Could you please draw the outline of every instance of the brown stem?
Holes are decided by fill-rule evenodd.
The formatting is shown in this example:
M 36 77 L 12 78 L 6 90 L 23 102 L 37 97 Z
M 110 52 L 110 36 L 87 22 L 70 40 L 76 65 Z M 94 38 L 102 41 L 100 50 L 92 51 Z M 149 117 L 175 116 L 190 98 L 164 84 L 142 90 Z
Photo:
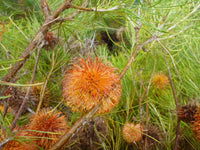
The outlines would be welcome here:
M 51 15 L 51 11 L 46 0 L 40 0 L 42 10 L 44 14 L 45 18 L 45 20 Z
M 78 10 L 91 11 L 95 11 L 95 9 L 91 8 L 79 7 L 80 6 L 71 5 L 71 8 L 78 9 Z
M 167 68 L 169 76 L 170 82 L 170 83 L 172 90 L 176 106 L 177 118 L 178 116 L 178 114 L 179 106 L 177 97 L 174 85 L 172 78 L 172 77 L 170 69 L 169 64 L 166 57 L 166 53 L 165 49 L 162 49 L 164 55 L 165 61 Z M 178 148 L 180 133 L 180 119 L 177 119 L 177 125 L 176 132 L 175 145 L 174 150 L 177 150 Z M 160 42 L 159 40 L 156 41 Z
M 28 89 L 24 99 L 23 100 L 23 101 L 16 115 L 14 120 L 11 125 L 10 129 L 13 130 L 15 128 L 16 124 L 19 119 L 19 118 L 21 115 L 25 105 L 27 102 L 28 101 L 31 90 L 32 87 L 30 87 L 32 86 L 28 87 Z M 38 48 L 37 56 L 34 68 L 32 77 L 30 83 L 31 85 L 34 81 L 35 77 L 38 63 L 40 51 L 42 46 L 39 47 L 41 48 Z

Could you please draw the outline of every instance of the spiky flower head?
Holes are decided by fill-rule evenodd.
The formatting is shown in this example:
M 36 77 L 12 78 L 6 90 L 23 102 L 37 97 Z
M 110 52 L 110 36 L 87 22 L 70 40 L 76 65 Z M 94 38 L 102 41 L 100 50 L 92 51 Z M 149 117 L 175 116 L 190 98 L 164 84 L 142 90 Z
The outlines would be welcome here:
M 130 123 L 126 123 L 123 127 L 122 133 L 123 131 L 123 137 L 126 142 L 129 143 L 139 142 L 142 138 L 143 126 L 142 126 L 138 123 L 139 124 Z
M 35 139 L 33 142 L 37 145 L 45 149 L 49 149 L 53 146 L 52 145 L 56 143 L 59 137 L 60 137 L 69 129 L 68 126 L 67 122 L 65 119 L 64 115 L 62 115 L 62 113 L 55 110 L 52 110 L 48 108 L 46 109 L 44 109 L 34 115 L 30 120 L 30 122 L 28 126 L 29 132 L 29 136 L 35 137 Z
M 120 98 L 122 89 L 119 74 L 115 73 L 116 69 L 107 65 L 104 64 L 100 61 L 98 59 L 94 60 L 89 57 L 87 60 L 83 59 L 79 59 L 79 63 L 73 65 L 72 69 L 66 73 L 63 82 L 63 96 L 65 100 L 67 105 L 72 108 L 73 111 L 84 112 L 86 112 L 90 110 L 94 107 L 101 101 L 104 105 L 99 109 L 98 113 L 105 113 L 111 111 L 111 110 L 118 102 Z
M 190 123 L 195 120 L 195 117 L 194 117 L 197 111 L 197 108 L 199 108 L 195 105 L 187 105 L 183 106 L 179 109 L 178 114 L 179 119 L 186 122 Z
M 152 82 L 155 88 L 160 89 L 161 90 L 166 89 L 169 84 L 169 80 L 167 76 L 166 75 L 162 73 L 157 73 L 159 74 L 156 74 L 153 78 Z
M 192 121 L 191 128 L 193 132 L 195 135 L 195 136 L 200 143 L 200 107 L 197 107 L 197 110 L 194 116 L 194 121 Z

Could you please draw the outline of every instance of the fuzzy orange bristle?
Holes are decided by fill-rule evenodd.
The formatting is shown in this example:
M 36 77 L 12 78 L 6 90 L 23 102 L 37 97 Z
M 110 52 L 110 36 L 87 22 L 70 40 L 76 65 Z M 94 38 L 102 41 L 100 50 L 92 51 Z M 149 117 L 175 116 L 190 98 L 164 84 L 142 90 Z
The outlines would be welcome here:
M 63 80 L 63 96 L 68 106 L 72 108 L 73 111 L 84 112 L 86 112 L 90 110 L 94 107 L 101 101 L 102 101 L 103 105 L 98 112 L 99 113 L 105 113 L 111 111 L 111 110 L 118 102 L 121 96 L 121 92 L 122 90 L 120 78 L 115 72 L 116 69 L 103 64 L 102 62 L 97 59 L 93 61 L 90 57 L 86 60 L 82 59 L 80 59 L 79 63 L 74 65 L 70 71 L 66 74 Z
M 28 127 L 29 130 L 36 130 L 34 131 L 29 131 L 29 135 L 36 138 L 33 142 L 37 145 L 45 149 L 50 149 L 54 143 L 55 144 L 57 142 L 58 138 L 62 136 L 69 128 L 67 121 L 65 120 L 65 116 L 61 114 L 62 113 L 55 110 L 45 109 L 43 109 L 38 113 L 33 116 L 30 120 Z
M 152 82 L 155 88 L 160 89 L 161 90 L 166 89 L 169 84 L 169 80 L 167 76 L 165 74 L 159 73 L 157 74 L 153 77 L 153 78 Z
M 143 127 L 138 123 L 139 124 L 130 123 L 126 123 L 123 128 L 122 133 L 123 131 L 123 137 L 126 142 L 129 143 L 139 142 L 142 138 Z

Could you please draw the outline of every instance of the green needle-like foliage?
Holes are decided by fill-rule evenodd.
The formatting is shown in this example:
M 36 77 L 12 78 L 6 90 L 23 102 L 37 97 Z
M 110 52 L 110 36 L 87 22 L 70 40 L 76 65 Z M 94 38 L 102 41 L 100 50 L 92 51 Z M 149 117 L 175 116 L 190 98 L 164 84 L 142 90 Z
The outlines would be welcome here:
M 78 120 L 81 115 L 73 112 L 67 107 L 66 107 L 62 97 L 62 82 L 65 71 L 76 61 L 78 57 L 99 57 L 103 62 L 111 64 L 117 68 L 119 73 L 123 70 L 135 49 L 137 44 L 142 44 L 151 37 L 155 37 L 155 39 L 144 46 L 135 58 L 134 62 L 128 70 L 122 80 L 123 88 L 122 96 L 118 105 L 109 113 L 103 115 L 107 122 L 109 133 L 107 140 L 98 143 L 103 148 L 114 150 L 142 149 L 145 140 L 139 143 L 128 144 L 123 140 L 122 131 L 123 125 L 127 122 L 142 123 L 145 129 L 147 123 L 151 126 L 157 126 L 160 130 L 158 134 L 162 136 L 158 141 L 162 146 L 163 150 L 169 150 L 174 149 L 174 143 L 176 135 L 177 121 L 176 105 L 170 82 L 165 89 L 159 89 L 154 86 L 152 79 L 154 75 L 160 73 L 164 74 L 169 78 L 167 66 L 170 68 L 173 83 L 179 106 L 185 105 L 192 102 L 199 102 L 200 98 L 200 54 L 199 50 L 200 24 L 199 19 L 200 13 L 199 9 L 200 5 L 200 1 L 184 0 L 165 1 L 159 0 L 155 1 L 125 0 L 121 1 L 117 0 L 89 0 L 86 7 L 95 9 L 97 11 L 86 11 L 82 10 L 71 20 L 56 24 L 48 30 L 53 32 L 58 39 L 55 47 L 47 50 L 43 47 L 41 50 L 35 79 L 35 83 L 43 83 L 47 82 L 47 87 L 41 86 L 38 94 L 39 100 L 43 99 L 43 106 L 55 107 L 64 112 L 71 126 Z M 19 57 L 26 48 L 40 28 L 43 23 L 44 18 L 39 1 L 23 0 L 15 1 L 11 0 L 7 1 L 3 0 L 0 4 L 0 80 L 4 77 L 15 62 L 20 61 Z M 180 134 L 180 149 L 186 150 L 193 149 L 198 149 L 199 143 L 190 129 L 190 124 L 181 122 L 181 131 L 186 130 Z M 17 76 L 17 84 L 26 84 L 30 83 L 37 54 L 37 49 L 29 59 Z M 9 112 L 4 119 L 0 111 L 1 127 L 6 129 L 7 134 L 11 132 L 8 127 L 12 122 L 13 118 Z M 47 1 L 52 12 L 56 10 L 65 0 L 49 0 Z M 69 17 L 78 10 L 71 8 L 63 12 L 60 17 Z M 31 116 L 23 113 L 18 124 L 23 126 Z M 71 3 L 76 6 L 80 6 L 86 1 L 80 0 L 75 0 Z M 48 97 L 41 97 L 43 88 L 50 93 Z M 161 149 L 157 143 L 153 149 Z M 6 95 L 0 95 L 0 102 L 4 97 Z M 140 28 L 139 33 L 135 29 Z M 136 34 L 139 34 L 138 40 Z

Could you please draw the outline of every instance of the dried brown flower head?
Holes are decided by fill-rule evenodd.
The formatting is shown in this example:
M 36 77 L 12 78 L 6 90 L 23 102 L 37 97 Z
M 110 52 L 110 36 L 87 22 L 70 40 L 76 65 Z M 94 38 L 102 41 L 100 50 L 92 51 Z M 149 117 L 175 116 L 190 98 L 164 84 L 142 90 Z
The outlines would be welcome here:
M 164 138 L 164 134 L 159 127 L 154 125 L 150 125 L 146 130 L 146 131 L 144 130 L 143 138 L 144 142 L 146 137 L 147 137 L 147 149 L 150 150 L 155 150 L 156 148 L 163 149 L 162 145 L 163 146 L 162 140 L 163 142 Z M 147 135 L 149 136 L 146 136 Z
M 2 102 L 7 101 L 8 104 L 10 109 L 11 113 L 15 115 L 19 109 L 25 97 L 26 93 L 27 92 L 23 89 L 21 89 L 17 87 L 10 87 L 6 90 L 5 95 L 11 95 L 11 97 L 5 99 L 0 102 L 0 103 L 4 103 Z M 36 107 L 38 102 L 38 98 L 35 94 L 31 93 L 29 96 L 28 102 L 26 103 L 24 108 L 22 112 L 24 113 L 27 112 L 27 108 L 34 108 Z
M 47 109 L 43 109 L 38 113 L 33 116 L 30 120 L 28 127 L 29 130 L 36 130 L 34 131 L 29 131 L 29 136 L 35 137 L 35 139 L 33 142 L 37 145 L 45 149 L 49 149 L 51 148 L 53 144 L 55 144 L 59 137 L 61 137 L 69 128 L 67 121 L 66 122 L 65 117 L 62 113 L 55 110 Z
M 196 114 L 197 110 L 198 107 L 195 105 L 186 105 L 184 106 L 183 106 L 179 109 L 178 114 L 179 119 L 186 122 L 190 123 L 195 120 L 194 115 Z
M 44 40 L 44 44 L 43 48 L 47 50 L 54 48 L 55 46 L 58 42 L 58 37 L 53 33 L 55 32 L 47 32 L 43 40 Z
M 156 74 L 153 78 L 152 82 L 155 88 L 160 89 L 161 90 L 166 89 L 169 84 L 169 80 L 167 76 L 166 75 L 162 73 L 157 73 L 159 74 Z
M 120 77 L 115 72 L 116 69 L 112 67 L 107 66 L 97 59 L 93 61 L 90 57 L 86 60 L 80 58 L 79 63 L 73 65 L 72 69 L 66 73 L 64 78 L 63 81 L 63 96 L 66 102 L 67 106 L 71 107 L 73 111 L 84 112 L 86 112 L 90 110 L 94 107 L 101 101 L 102 101 L 103 105 L 98 112 L 99 113 L 105 113 L 111 111 L 111 110 L 118 102 L 121 96 L 122 87 L 121 86 Z
M 195 136 L 200 143 L 200 107 L 198 107 L 196 112 L 194 116 L 194 121 L 192 121 L 191 128 L 192 130 L 195 135 Z
M 142 138 L 143 127 L 138 123 L 139 124 L 130 123 L 126 123 L 123 127 L 122 133 L 123 131 L 123 137 L 126 142 L 129 143 L 139 142 Z

